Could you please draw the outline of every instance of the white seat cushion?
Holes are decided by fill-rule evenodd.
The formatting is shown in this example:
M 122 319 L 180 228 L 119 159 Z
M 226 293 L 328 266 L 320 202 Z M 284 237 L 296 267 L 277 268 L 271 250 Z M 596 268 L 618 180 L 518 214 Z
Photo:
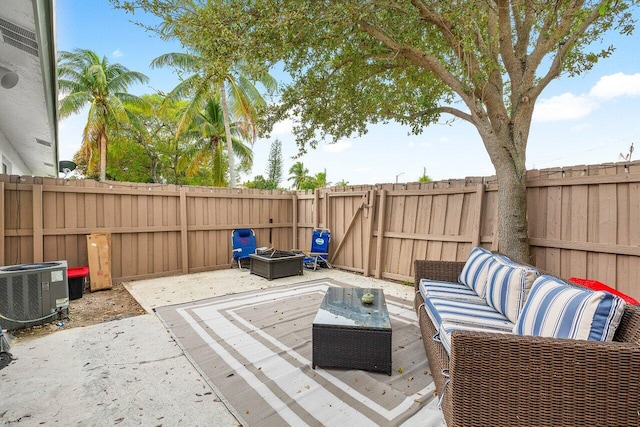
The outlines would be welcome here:
M 622 317 L 625 303 L 622 299 L 610 293 L 599 291 L 593 291 L 572 286 L 554 277 L 543 275 L 534 282 L 522 311 L 513 330 L 516 334 L 547 337 L 603 341 L 611 341 Z
M 443 321 L 439 329 L 439 338 L 447 354 L 450 354 L 451 348 L 451 335 L 454 330 L 458 330 L 482 332 L 512 334 L 513 327 L 508 325 L 514 325 L 510 322 L 505 322 L 504 325 L 487 325 L 468 323 L 470 324 L 450 321 Z
M 482 302 L 485 300 L 479 296 L 471 289 L 465 285 L 455 282 L 436 281 L 427 279 L 421 279 L 419 286 L 419 290 L 424 300 L 427 296 L 440 297 L 446 297 L 456 299 L 478 301 Z
M 445 297 L 433 297 L 429 296 L 425 301 L 425 309 L 436 330 L 439 330 L 442 323 L 446 321 L 458 324 L 475 325 L 487 327 L 493 327 L 510 331 L 513 329 L 513 322 L 511 322 L 504 316 L 491 307 L 488 306 L 484 300 L 475 301 L 465 300 L 458 300 Z

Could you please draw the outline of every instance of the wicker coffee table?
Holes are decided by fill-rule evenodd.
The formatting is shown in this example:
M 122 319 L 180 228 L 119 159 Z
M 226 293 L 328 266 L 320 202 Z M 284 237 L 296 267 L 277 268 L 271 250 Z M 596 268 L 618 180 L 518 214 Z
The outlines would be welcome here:
M 335 367 L 384 372 L 390 375 L 392 370 L 391 351 L 391 343 L 392 329 L 384 295 L 381 289 L 373 289 L 329 287 L 313 322 L 312 331 L 312 367 Z M 374 295 L 374 304 L 365 304 L 361 302 L 362 295 L 369 292 Z

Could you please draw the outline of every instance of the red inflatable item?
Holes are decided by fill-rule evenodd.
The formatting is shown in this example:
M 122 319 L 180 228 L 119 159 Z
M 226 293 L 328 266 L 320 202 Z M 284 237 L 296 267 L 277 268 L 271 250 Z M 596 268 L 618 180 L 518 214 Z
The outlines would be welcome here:
M 635 305 L 639 305 L 640 303 L 635 299 L 629 296 L 598 281 L 574 277 L 570 277 L 569 281 L 579 284 L 589 289 L 597 291 L 605 291 L 618 296 L 628 303 Z

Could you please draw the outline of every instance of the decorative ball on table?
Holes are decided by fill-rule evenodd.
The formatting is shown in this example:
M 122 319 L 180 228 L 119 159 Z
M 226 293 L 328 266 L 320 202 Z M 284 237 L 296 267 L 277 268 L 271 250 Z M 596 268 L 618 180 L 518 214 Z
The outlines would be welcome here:
M 361 300 L 363 304 L 372 304 L 374 301 L 374 295 L 371 293 L 367 292 L 362 295 Z

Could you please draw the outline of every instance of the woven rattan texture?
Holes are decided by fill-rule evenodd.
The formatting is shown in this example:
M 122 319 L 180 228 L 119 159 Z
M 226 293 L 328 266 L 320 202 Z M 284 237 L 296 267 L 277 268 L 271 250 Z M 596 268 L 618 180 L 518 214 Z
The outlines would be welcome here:
M 391 353 L 391 329 L 383 330 L 356 328 L 335 327 L 324 325 L 319 326 L 314 324 L 312 329 L 313 367 L 319 366 L 327 368 L 336 367 L 382 372 L 391 375 L 392 366 Z
M 455 331 L 452 336 L 451 356 L 448 361 L 451 380 L 444 391 L 442 409 L 448 426 L 573 426 L 577 425 L 602 426 L 640 426 L 640 307 L 628 305 L 613 342 L 608 343 L 462 331 Z M 432 337 L 435 331 L 428 317 L 416 300 L 423 340 L 438 392 L 442 393 L 444 378 L 439 379 L 437 370 L 446 365 L 441 359 L 448 359 L 440 343 L 433 341 Z M 443 263 L 417 260 L 415 264 L 416 288 L 420 278 L 455 281 L 464 263 Z

